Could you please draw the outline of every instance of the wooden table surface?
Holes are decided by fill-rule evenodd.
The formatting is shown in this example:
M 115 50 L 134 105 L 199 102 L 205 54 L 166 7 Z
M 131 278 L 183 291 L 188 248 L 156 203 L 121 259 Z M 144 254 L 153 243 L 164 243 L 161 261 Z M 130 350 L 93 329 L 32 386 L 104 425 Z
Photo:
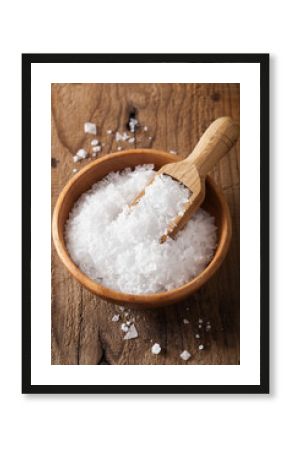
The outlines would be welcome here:
M 118 307 L 102 300 L 82 288 L 69 274 L 60 261 L 52 244 L 52 364 L 239 364 L 239 293 L 240 289 L 239 242 L 239 143 L 229 154 L 222 159 L 212 174 L 218 184 L 223 190 L 230 208 L 233 224 L 233 236 L 229 252 L 223 265 L 209 282 L 199 292 L 178 305 L 151 311 L 120 311 Z M 52 92 L 52 208 L 64 184 L 73 176 L 72 169 L 87 164 L 87 160 L 74 165 L 72 157 L 80 147 L 89 149 L 93 135 L 84 135 L 83 126 L 85 121 L 97 123 L 98 133 L 97 137 L 104 145 L 100 156 L 116 151 L 120 144 L 123 148 L 146 147 L 167 151 L 176 150 L 178 154 L 184 157 L 190 153 L 201 135 L 212 121 L 220 116 L 229 115 L 239 121 L 239 84 L 53 84 Z M 113 134 L 107 134 L 107 130 L 126 131 L 130 113 L 135 113 L 142 127 L 137 131 L 135 145 L 116 142 Z M 127 317 L 134 318 L 139 337 L 125 342 L 119 323 Z M 156 342 L 161 345 L 162 351 L 158 356 L 151 354 L 151 346 Z M 179 356 L 183 350 L 188 350 L 192 356 L 186 363 Z M 112 322 L 112 318 L 115 313 L 121 314 L 120 322 Z M 205 345 L 203 350 L 198 349 L 199 344 Z M 206 329 L 207 320 L 212 327 Z M 199 328 L 199 318 L 204 321 Z M 144 126 L 148 126 L 148 131 L 144 131 Z M 184 318 L 190 323 L 183 323 Z

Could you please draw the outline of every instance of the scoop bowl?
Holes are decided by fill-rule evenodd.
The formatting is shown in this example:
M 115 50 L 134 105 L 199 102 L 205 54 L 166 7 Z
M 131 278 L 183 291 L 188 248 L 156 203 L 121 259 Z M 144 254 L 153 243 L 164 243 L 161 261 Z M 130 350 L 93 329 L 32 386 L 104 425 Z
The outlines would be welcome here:
M 180 159 L 175 155 L 160 151 L 144 149 L 135 149 L 109 154 L 90 163 L 69 180 L 61 192 L 55 205 L 52 222 L 52 234 L 55 247 L 61 261 L 73 277 L 84 287 L 96 295 L 108 301 L 131 308 L 154 308 L 174 304 L 186 298 L 202 287 L 212 276 L 220 266 L 227 253 L 231 238 L 231 219 L 228 206 L 223 194 L 218 188 L 210 176 L 206 176 L 206 193 L 202 208 L 215 217 L 215 223 L 218 229 L 217 247 L 214 256 L 208 265 L 198 276 L 176 289 L 152 294 L 132 294 L 116 291 L 106 287 L 92 280 L 79 269 L 72 260 L 66 248 L 64 236 L 64 228 L 70 212 L 74 204 L 84 192 L 88 191 L 94 183 L 99 181 L 112 171 L 119 171 L 129 167 L 133 168 L 141 164 L 153 164 L 157 170 L 166 164 L 176 162 Z

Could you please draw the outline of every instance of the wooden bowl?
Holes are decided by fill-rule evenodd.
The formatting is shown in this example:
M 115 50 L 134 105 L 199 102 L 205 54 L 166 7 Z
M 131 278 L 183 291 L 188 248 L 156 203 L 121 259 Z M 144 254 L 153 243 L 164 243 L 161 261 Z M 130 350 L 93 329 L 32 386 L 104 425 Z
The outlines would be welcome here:
M 83 193 L 90 189 L 92 185 L 106 176 L 109 172 L 116 171 L 142 164 L 154 164 L 156 169 L 168 163 L 178 161 L 178 157 L 174 155 L 160 151 L 144 149 L 136 149 L 110 154 L 94 161 L 87 165 L 68 181 L 60 194 L 54 209 L 52 224 L 52 232 L 54 244 L 61 260 L 67 269 L 78 282 L 94 294 L 114 303 L 132 308 L 153 308 L 172 304 L 180 301 L 196 291 L 207 282 L 220 266 L 228 250 L 231 237 L 231 220 L 228 206 L 225 200 L 223 193 L 219 191 L 213 180 L 208 176 L 206 180 L 206 196 L 202 207 L 215 217 L 215 222 L 218 228 L 218 244 L 213 258 L 203 272 L 182 286 L 173 290 L 161 292 L 154 294 L 145 294 L 141 295 L 129 294 L 113 290 L 95 282 L 87 276 L 74 264 L 67 251 L 64 238 L 64 227 L 70 211 L 74 204 Z

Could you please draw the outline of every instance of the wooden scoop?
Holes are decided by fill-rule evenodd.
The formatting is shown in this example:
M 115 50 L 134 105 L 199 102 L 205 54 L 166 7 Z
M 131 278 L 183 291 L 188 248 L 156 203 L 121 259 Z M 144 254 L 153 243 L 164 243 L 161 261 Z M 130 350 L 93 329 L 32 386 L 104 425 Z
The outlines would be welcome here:
M 164 242 L 169 235 L 172 238 L 182 229 L 198 208 L 202 203 L 205 197 L 205 178 L 208 172 L 212 170 L 216 163 L 233 147 L 239 136 L 239 125 L 234 122 L 230 117 L 221 117 L 214 121 L 208 128 L 202 136 L 191 154 L 185 159 L 175 163 L 167 164 L 158 171 L 155 176 L 162 174 L 171 176 L 174 179 L 184 184 L 192 193 L 188 201 L 185 205 L 182 216 L 178 216 L 170 223 L 166 232 L 161 238 L 161 242 Z M 137 203 L 144 194 L 145 189 L 132 201 L 131 206 Z M 155 180 L 153 179 L 150 184 Z

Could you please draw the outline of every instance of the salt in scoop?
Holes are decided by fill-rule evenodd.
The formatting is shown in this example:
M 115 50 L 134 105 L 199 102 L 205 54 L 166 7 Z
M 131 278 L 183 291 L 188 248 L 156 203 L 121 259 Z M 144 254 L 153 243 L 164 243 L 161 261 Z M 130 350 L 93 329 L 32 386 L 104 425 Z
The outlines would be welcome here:
M 177 162 L 164 165 L 156 174 L 150 183 L 154 182 L 155 177 L 162 174 L 170 176 L 188 188 L 191 194 L 183 209 L 177 217 L 172 220 L 163 236 L 161 238 L 161 244 L 165 241 L 169 235 L 172 238 L 183 228 L 204 200 L 205 196 L 205 177 L 213 168 L 216 164 L 233 146 L 236 142 L 239 136 L 239 125 L 229 117 L 222 117 L 215 120 L 206 130 L 189 156 L 183 160 Z M 134 206 L 144 194 L 145 189 L 131 202 L 130 206 Z

